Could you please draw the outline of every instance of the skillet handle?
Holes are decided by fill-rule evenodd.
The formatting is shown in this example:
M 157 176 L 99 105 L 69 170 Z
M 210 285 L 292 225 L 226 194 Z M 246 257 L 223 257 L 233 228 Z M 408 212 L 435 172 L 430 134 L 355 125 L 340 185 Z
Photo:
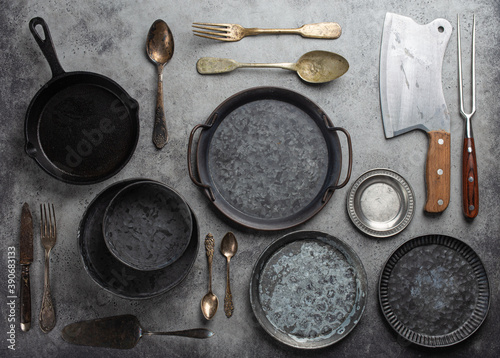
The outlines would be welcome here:
M 52 72 L 52 77 L 55 77 L 64 74 L 65 72 L 59 62 L 51 37 L 48 26 L 44 20 L 40 17 L 36 17 L 30 20 L 29 25 L 30 30 L 41 50 L 48 62 Z M 44 37 L 42 38 L 35 27 L 39 25 L 42 27 Z
M 203 183 L 195 178 L 192 167 L 191 163 L 192 149 L 193 141 L 195 132 L 200 128 L 204 128 L 203 129 L 212 127 L 212 124 L 198 124 L 192 130 L 189 138 L 187 159 L 188 169 L 190 178 L 194 184 L 206 190 L 211 201 L 215 201 L 215 197 L 212 188 L 208 185 Z
M 333 192 L 337 189 L 343 188 L 349 181 L 351 176 L 352 168 L 352 146 L 350 134 L 343 128 L 339 127 L 327 126 L 329 130 L 334 131 L 339 131 L 343 133 L 346 137 L 348 145 L 349 160 L 348 165 L 348 171 L 345 179 L 343 183 L 338 185 L 334 185 L 327 188 L 323 197 L 322 202 L 325 202 L 329 200 L 333 194 Z

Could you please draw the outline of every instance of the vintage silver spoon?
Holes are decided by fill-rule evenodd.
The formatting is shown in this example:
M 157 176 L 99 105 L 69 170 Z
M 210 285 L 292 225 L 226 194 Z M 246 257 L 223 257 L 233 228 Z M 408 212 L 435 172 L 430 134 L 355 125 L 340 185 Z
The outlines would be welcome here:
M 205 245 L 208 264 L 209 276 L 209 290 L 207 294 L 202 298 L 201 303 L 201 309 L 204 316 L 207 320 L 211 320 L 216 313 L 218 308 L 219 301 L 216 295 L 212 291 L 212 265 L 214 250 L 215 242 L 213 236 L 209 233 L 205 239 Z
M 230 286 L 230 260 L 236 253 L 238 249 L 238 244 L 236 238 L 232 232 L 228 232 L 223 238 L 221 244 L 221 252 L 227 259 L 227 267 L 226 290 L 224 302 L 224 309 L 225 313 L 228 318 L 232 316 L 234 310 L 234 306 Z
M 345 58 L 335 53 L 324 51 L 311 51 L 301 56 L 297 63 L 243 63 L 237 62 L 231 59 L 206 57 L 199 59 L 197 63 L 197 71 L 201 74 L 217 74 L 229 72 L 242 67 L 279 68 L 296 71 L 300 78 L 305 81 L 311 83 L 322 83 L 331 81 L 343 75 L 349 68 L 349 63 Z
M 147 53 L 152 62 L 156 64 L 158 73 L 157 103 L 156 105 L 155 120 L 153 132 L 153 142 L 158 149 L 160 149 L 164 147 L 168 140 L 168 134 L 164 112 L 163 97 L 163 69 L 166 63 L 172 58 L 174 50 L 174 41 L 173 36 L 168 26 L 164 21 L 159 19 L 152 24 L 147 37 L 147 45 L 146 47 Z

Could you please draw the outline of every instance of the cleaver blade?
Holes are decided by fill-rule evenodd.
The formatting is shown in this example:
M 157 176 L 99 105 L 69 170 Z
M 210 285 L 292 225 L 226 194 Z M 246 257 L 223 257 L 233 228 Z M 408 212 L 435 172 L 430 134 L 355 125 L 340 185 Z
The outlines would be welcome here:
M 418 24 L 411 18 L 387 12 L 385 19 L 382 38 L 380 58 L 380 96 L 383 124 L 386 138 L 391 138 L 415 130 L 425 131 L 428 135 L 428 148 L 425 172 L 427 199 L 424 210 L 430 213 L 440 213 L 448 207 L 450 195 L 450 116 L 444 99 L 441 80 L 442 64 L 446 48 L 452 33 L 452 25 L 446 19 L 437 19 L 426 25 Z

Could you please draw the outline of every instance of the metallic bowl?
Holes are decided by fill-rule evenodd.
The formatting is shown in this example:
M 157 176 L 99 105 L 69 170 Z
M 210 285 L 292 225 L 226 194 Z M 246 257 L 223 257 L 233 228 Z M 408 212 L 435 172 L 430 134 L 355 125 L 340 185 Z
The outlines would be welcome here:
M 347 200 L 347 211 L 354 225 L 361 231 L 369 236 L 381 238 L 393 236 L 397 234 L 406 228 L 412 219 L 414 211 L 414 195 L 411 186 L 397 173 L 388 169 L 374 169 L 365 173 L 360 177 L 356 181 L 351 188 Z

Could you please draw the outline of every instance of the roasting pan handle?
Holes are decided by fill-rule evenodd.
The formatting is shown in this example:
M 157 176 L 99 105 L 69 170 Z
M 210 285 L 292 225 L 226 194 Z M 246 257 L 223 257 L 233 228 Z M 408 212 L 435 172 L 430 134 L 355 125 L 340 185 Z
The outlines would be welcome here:
M 30 30 L 41 50 L 48 62 L 50 66 L 52 72 L 52 76 L 56 77 L 65 73 L 58 59 L 48 26 L 43 18 L 39 17 L 36 17 L 30 20 L 29 25 Z M 36 28 L 39 24 L 43 30 L 43 39 L 40 34 Z
M 327 188 L 323 197 L 322 201 L 325 202 L 329 200 L 333 194 L 333 192 L 337 189 L 343 188 L 349 181 L 351 176 L 352 168 L 352 144 L 350 134 L 344 128 L 338 127 L 334 127 L 329 125 L 329 120 L 325 119 L 327 126 L 328 130 L 335 131 L 339 131 L 343 133 L 346 137 L 348 145 L 349 160 L 348 165 L 348 169 L 346 177 L 343 183 L 336 185 L 331 186 Z
M 187 159 L 188 163 L 188 170 L 190 178 L 195 185 L 204 189 L 208 195 L 211 201 L 215 201 L 215 197 L 212 189 L 210 185 L 204 184 L 200 181 L 196 179 L 193 173 L 193 170 L 191 162 L 192 150 L 193 141 L 195 133 L 199 128 L 207 129 L 212 127 L 213 121 L 210 121 L 210 124 L 199 124 L 195 126 L 192 130 L 189 138 L 188 149 Z

